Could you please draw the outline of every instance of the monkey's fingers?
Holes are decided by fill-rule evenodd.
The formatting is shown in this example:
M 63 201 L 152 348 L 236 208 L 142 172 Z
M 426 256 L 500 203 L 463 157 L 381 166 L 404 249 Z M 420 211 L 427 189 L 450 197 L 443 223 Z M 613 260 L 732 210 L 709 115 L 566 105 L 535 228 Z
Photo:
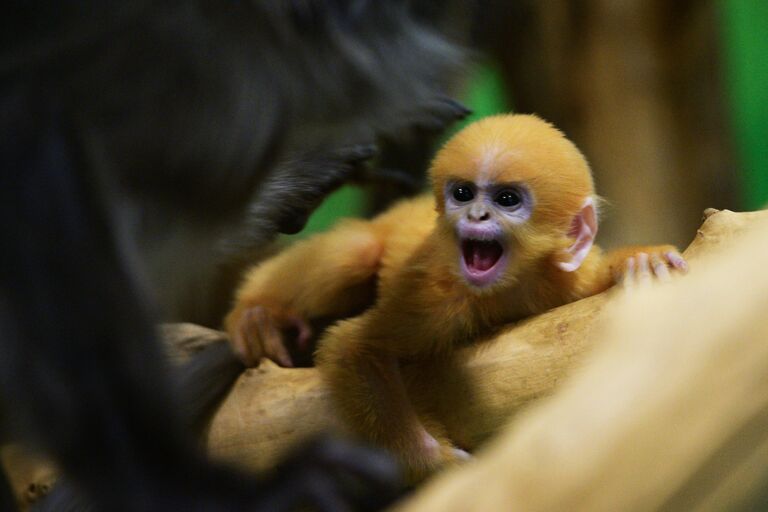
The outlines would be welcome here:
M 671 281 L 672 277 L 667 266 L 667 262 L 658 254 L 650 254 L 650 264 L 654 274 L 659 281 L 665 283 Z
M 260 352 L 255 355 L 252 349 L 252 344 L 249 340 L 249 336 L 250 326 L 248 320 L 248 311 L 246 310 L 236 319 L 231 321 L 233 325 L 230 326 L 230 341 L 233 351 L 246 367 L 251 367 L 256 365 L 261 355 Z
M 617 269 L 614 275 L 614 282 L 624 289 L 631 289 L 634 287 L 636 278 L 636 266 L 635 257 L 629 257 L 624 262 L 623 266 Z
M 654 275 L 650 263 L 650 259 L 648 254 L 643 252 L 637 253 L 636 262 L 637 267 L 636 272 L 637 285 L 645 287 L 648 286 L 653 282 Z
M 296 346 L 302 351 L 306 351 L 310 346 L 310 342 L 313 335 L 313 330 L 309 323 L 302 318 L 297 316 L 291 316 L 288 320 L 293 327 L 297 330 Z
M 684 258 L 676 250 L 669 250 L 667 251 L 651 252 L 649 255 L 650 266 L 657 281 L 665 283 L 670 281 L 678 274 L 684 274 L 688 272 L 688 265 Z
M 671 268 L 684 274 L 688 272 L 689 268 L 686 261 L 682 255 L 675 251 L 668 251 L 664 253 L 664 257 Z
M 632 290 L 636 288 L 650 286 L 654 281 L 654 277 L 659 277 L 656 272 L 655 259 L 644 252 L 640 252 L 632 256 L 627 258 L 624 265 L 619 271 L 619 275 L 615 280 L 624 290 Z
M 688 270 L 687 261 L 675 250 L 666 250 L 661 247 L 657 248 L 651 247 L 646 250 L 642 250 L 627 258 L 622 266 L 616 269 L 614 275 L 614 282 L 624 289 L 631 289 L 638 286 L 647 286 L 653 283 L 666 283 L 671 281 L 676 274 L 685 274 Z
M 261 306 L 254 306 L 247 312 L 253 319 L 252 325 L 256 328 L 250 330 L 248 339 L 253 353 L 259 353 L 284 367 L 293 367 L 293 361 L 286 347 L 281 330 L 276 323 L 274 318 L 267 309 Z
M 241 310 L 239 314 L 228 320 L 228 329 L 230 333 L 231 343 L 234 352 L 247 367 L 257 366 L 261 358 L 266 357 L 285 367 L 293 367 L 293 362 L 285 346 L 282 333 L 277 320 L 269 310 L 262 306 L 251 306 Z

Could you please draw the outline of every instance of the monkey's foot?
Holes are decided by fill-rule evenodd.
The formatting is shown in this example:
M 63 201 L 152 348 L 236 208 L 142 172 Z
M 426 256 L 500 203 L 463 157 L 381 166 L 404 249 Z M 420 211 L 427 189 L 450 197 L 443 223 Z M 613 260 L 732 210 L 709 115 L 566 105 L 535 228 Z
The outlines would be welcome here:
M 452 448 L 452 453 L 455 459 L 458 460 L 470 460 L 473 456 L 468 452 L 460 448 Z
M 285 312 L 280 312 L 261 305 L 244 306 L 240 305 L 227 316 L 225 324 L 234 351 L 246 366 L 256 366 L 260 359 L 265 357 L 284 367 L 294 367 L 293 360 L 289 351 L 285 331 L 296 330 L 295 346 L 300 351 L 305 351 L 309 349 L 312 330 L 308 322 L 296 314 Z
M 421 481 L 442 468 L 459 464 L 472 458 L 470 453 L 453 445 L 444 439 L 439 441 L 425 431 L 423 441 L 419 449 L 413 449 L 399 457 L 405 469 L 409 482 L 414 483 Z
M 681 275 L 687 273 L 688 265 L 682 255 L 674 248 L 670 246 L 662 246 L 641 249 L 633 255 L 629 256 L 619 268 L 614 270 L 614 280 L 624 288 L 649 285 L 654 282 L 670 282 L 675 275 Z

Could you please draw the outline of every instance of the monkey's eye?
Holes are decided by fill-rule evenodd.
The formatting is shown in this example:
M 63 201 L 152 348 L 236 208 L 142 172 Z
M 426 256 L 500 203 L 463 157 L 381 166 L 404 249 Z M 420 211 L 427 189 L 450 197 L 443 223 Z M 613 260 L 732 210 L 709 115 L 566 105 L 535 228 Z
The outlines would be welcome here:
M 522 202 L 522 198 L 520 194 L 517 190 L 511 189 L 505 189 L 496 194 L 494 201 L 501 206 L 507 208 L 511 208 L 519 206 Z
M 465 185 L 459 185 L 453 189 L 453 193 L 452 194 L 455 199 L 460 202 L 465 202 L 469 201 L 474 198 L 474 194 L 471 188 Z

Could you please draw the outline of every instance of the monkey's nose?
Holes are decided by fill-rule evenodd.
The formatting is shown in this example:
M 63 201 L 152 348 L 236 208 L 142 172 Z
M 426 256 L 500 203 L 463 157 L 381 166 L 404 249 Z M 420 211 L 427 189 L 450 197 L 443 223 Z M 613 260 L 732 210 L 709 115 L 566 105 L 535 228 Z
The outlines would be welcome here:
M 490 216 L 489 212 L 485 211 L 470 211 L 468 214 L 468 220 L 475 222 L 480 222 L 489 220 Z

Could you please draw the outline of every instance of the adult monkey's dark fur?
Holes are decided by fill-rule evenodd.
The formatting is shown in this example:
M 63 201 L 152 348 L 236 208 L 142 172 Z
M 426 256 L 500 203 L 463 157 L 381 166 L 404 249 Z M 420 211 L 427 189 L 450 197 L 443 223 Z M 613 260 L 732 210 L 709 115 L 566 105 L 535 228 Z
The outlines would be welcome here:
M 416 125 L 442 124 L 464 113 L 460 107 L 442 98 L 435 87 L 457 56 L 451 47 L 408 19 L 406 6 L 397 1 L 260 1 L 71 2 L 21 1 L 3 8 L 0 67 L 0 416 L 4 433 L 32 444 L 55 460 L 72 483 L 92 500 L 97 510 L 280 510 L 314 497 L 320 507 L 331 510 L 340 498 L 328 482 L 308 479 L 322 467 L 347 467 L 373 481 L 384 471 L 379 464 L 346 454 L 344 445 L 324 444 L 309 470 L 297 459 L 272 481 L 256 483 L 232 471 L 215 467 L 196 454 L 177 413 L 153 327 L 155 304 L 169 305 L 201 263 L 210 262 L 222 239 L 239 234 L 239 221 L 252 199 L 260 228 L 251 244 L 263 243 L 276 228 L 296 229 L 295 216 L 303 217 L 319 198 L 353 171 L 378 136 Z M 305 156 L 329 148 L 336 148 L 310 172 L 303 168 L 303 188 L 297 189 L 289 168 L 278 164 L 300 149 Z

